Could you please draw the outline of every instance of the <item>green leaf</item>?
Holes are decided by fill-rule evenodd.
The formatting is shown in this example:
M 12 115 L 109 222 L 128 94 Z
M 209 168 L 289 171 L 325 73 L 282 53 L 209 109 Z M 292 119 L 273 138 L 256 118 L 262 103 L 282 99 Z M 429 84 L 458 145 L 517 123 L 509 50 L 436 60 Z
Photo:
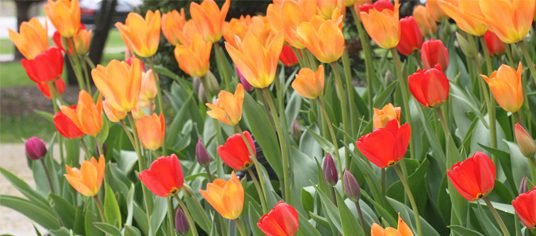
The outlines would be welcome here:
M 300 111 L 300 109 L 302 102 L 302 97 L 294 91 L 291 95 L 289 100 L 285 108 L 287 127 L 292 127 L 292 123 L 297 117 Z
M 195 199 L 192 197 L 185 197 L 185 202 L 194 221 L 206 232 L 210 232 L 210 228 L 212 227 L 212 222 L 207 215 L 205 210 L 202 207 L 199 202 L 199 200 Z
M 415 220 L 412 209 L 411 209 L 406 205 L 394 199 L 387 197 L 387 199 L 390 204 L 395 210 L 396 211 L 400 213 L 405 222 L 414 226 L 415 226 Z M 422 216 L 422 212 L 421 212 L 420 219 L 419 219 L 421 223 L 423 236 L 424 235 L 428 236 L 432 236 L 436 235 L 439 236 L 439 234 Z M 416 227 L 413 227 L 413 231 L 416 232 Z
M 31 188 L 27 183 L 13 174 L 7 170 L 1 167 L 0 168 L 0 172 L 18 191 L 26 197 L 32 202 L 39 205 L 41 207 L 45 209 L 50 208 L 47 201 L 45 197 Z
M 461 235 L 468 236 L 484 236 L 484 235 L 478 232 L 460 225 L 450 225 L 452 226 L 448 226 L 451 230 Z
M 167 210 L 167 202 L 166 198 L 158 197 L 157 196 L 154 200 L 153 210 L 150 218 L 151 222 L 150 221 L 152 232 L 157 232 L 160 226 L 164 220 L 166 216 Z
M 342 227 L 343 235 L 366 235 L 360 223 L 358 223 L 359 221 L 355 215 L 351 212 L 346 203 L 338 193 L 336 193 L 337 208 L 339 209 L 339 213 Z M 353 204 L 351 201 L 348 203 Z
M 528 163 L 528 159 L 521 153 L 517 145 L 517 144 L 504 140 L 503 140 L 507 145 L 510 151 L 512 174 L 513 172 L 514 183 L 515 183 L 518 190 L 519 186 L 519 183 L 523 176 L 530 176 L 530 164 Z
M 116 226 L 109 224 L 101 222 L 95 222 L 94 225 L 100 230 L 108 235 L 115 236 L 121 236 L 121 232 Z
M 253 202 L 249 202 L 248 207 L 248 216 L 249 222 L 254 223 L 258 222 L 261 217 L 261 214 L 256 210 L 261 208 L 257 205 L 255 206 L 251 203 Z M 262 236 L 265 234 L 255 225 L 257 224 L 251 224 L 250 230 L 251 228 L 251 233 L 255 236 Z
M 110 122 L 106 119 L 103 118 L 102 127 L 96 138 L 98 143 L 97 145 L 101 145 L 105 142 L 108 137 L 109 133 L 109 124 Z
M 60 196 L 54 194 L 50 194 L 51 203 L 56 213 L 60 218 L 60 219 L 63 223 L 63 225 L 70 229 L 73 228 L 76 212 L 76 208 Z
M 87 199 L 85 206 L 85 212 L 84 223 L 85 235 L 104 235 L 96 226 L 94 223 L 100 220 L 98 215 L 97 214 L 93 209 L 95 209 L 95 207 L 94 203 L 91 199 Z
M 133 215 L 139 229 L 141 229 L 143 233 L 143 235 L 148 235 L 149 226 L 149 222 L 147 221 L 147 217 L 145 211 L 136 203 L 134 203 L 133 208 Z
M 317 142 L 320 147 L 326 152 L 329 153 L 333 153 L 335 152 L 335 148 L 333 144 L 329 141 L 323 137 L 312 130 L 308 128 L 306 132 L 310 134 Z
M 109 184 L 105 183 L 105 187 L 104 208 L 104 213 L 107 223 L 118 228 L 122 228 L 122 221 L 120 209 L 114 193 Z
M 140 230 L 133 226 L 129 225 L 125 225 L 124 230 L 124 236 L 142 236 Z
M 28 200 L 14 196 L 0 195 L 0 205 L 10 208 L 24 215 L 30 219 L 34 222 L 48 229 L 56 229 L 60 228 L 60 223 L 56 216 L 52 213 L 52 209 L 43 208 L 39 206 Z

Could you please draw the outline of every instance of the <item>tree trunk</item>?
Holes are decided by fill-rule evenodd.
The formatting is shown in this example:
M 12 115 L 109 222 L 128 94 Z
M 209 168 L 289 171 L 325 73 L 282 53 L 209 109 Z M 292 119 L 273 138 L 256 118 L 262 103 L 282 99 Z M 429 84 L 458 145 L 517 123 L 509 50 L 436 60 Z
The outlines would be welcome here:
M 89 55 L 92 61 L 96 64 L 100 63 L 103 53 L 106 41 L 109 34 L 109 31 L 112 25 L 115 13 L 115 9 L 117 4 L 117 0 L 103 0 L 98 18 L 96 19 L 96 23 L 89 51 Z
M 21 24 L 24 22 L 29 20 L 30 18 L 29 10 L 33 4 L 42 1 L 40 0 L 14 0 L 16 7 L 17 31 L 19 29 Z M 22 58 L 22 54 L 15 47 L 15 59 L 17 60 Z

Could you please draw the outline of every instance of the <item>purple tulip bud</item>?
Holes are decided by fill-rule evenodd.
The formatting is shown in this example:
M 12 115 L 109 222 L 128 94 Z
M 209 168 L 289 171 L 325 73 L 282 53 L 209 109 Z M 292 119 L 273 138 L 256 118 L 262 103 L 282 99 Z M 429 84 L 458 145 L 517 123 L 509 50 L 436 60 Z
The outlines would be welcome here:
M 101 155 L 104 155 L 107 153 L 107 146 L 108 145 L 104 144 L 102 146 L 102 152 L 104 153 L 100 154 L 102 153 L 99 153 L 99 149 L 98 146 L 95 146 L 95 152 L 97 157 Z
M 323 162 L 323 173 L 324 181 L 333 186 L 337 183 L 338 179 L 338 173 L 333 159 L 331 155 L 327 154 Z
M 212 159 L 205 148 L 201 139 L 198 139 L 198 141 L 196 145 L 196 154 L 197 160 L 200 165 L 208 165 L 212 160 Z
M 526 176 L 523 176 L 520 182 L 519 187 L 519 194 L 521 194 L 527 192 L 528 189 L 527 178 Z
M 175 220 L 175 227 L 177 232 L 181 234 L 184 234 L 188 232 L 189 230 L 189 226 L 188 221 L 182 208 L 178 207 L 176 211 Z
M 26 140 L 25 147 L 26 154 L 29 159 L 34 160 L 38 160 L 44 157 L 47 153 L 47 149 L 45 144 L 43 140 L 37 137 L 34 136 Z
M 296 140 L 300 139 L 302 133 L 301 129 L 302 130 L 300 123 L 296 120 L 295 119 L 292 123 L 292 135 Z
M 358 201 L 360 197 L 360 186 L 358 182 L 354 176 L 349 170 L 345 170 L 343 174 L 343 184 L 344 190 L 347 196 L 353 201 Z
M 235 69 L 235 70 L 238 77 L 241 83 L 246 91 L 251 92 L 253 89 L 252 85 L 248 82 L 240 71 L 236 66 Z

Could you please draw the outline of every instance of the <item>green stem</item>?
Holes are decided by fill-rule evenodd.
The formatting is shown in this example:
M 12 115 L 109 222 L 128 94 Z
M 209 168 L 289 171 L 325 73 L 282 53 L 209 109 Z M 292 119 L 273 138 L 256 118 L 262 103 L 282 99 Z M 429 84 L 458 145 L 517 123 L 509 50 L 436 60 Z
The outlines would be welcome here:
M 355 110 L 354 101 L 354 87 L 352 82 L 351 67 L 349 57 L 347 50 L 346 49 L 342 57 L 343 68 L 345 77 L 346 87 L 347 94 L 349 103 L 349 115 L 350 113 L 349 119 L 350 123 L 349 125 L 350 131 L 349 135 L 353 137 L 354 135 L 354 123 L 352 117 L 353 115 L 357 114 Z
M 250 176 L 258 194 L 260 199 L 262 210 L 263 208 L 263 212 L 267 212 L 268 209 L 266 203 L 264 191 L 257 179 L 251 168 L 248 168 L 247 170 Z M 258 161 L 254 161 L 255 164 L 254 164 L 256 168 L 259 165 L 255 163 Z M 263 177 L 261 176 L 259 176 L 259 179 Z M 256 171 L 259 172 L 259 170 Z
M 106 218 L 104 213 L 102 204 L 97 195 L 93 196 L 94 201 L 97 208 L 102 222 L 106 222 Z
M 154 68 L 154 62 L 152 58 L 150 57 L 146 59 L 148 60 L 148 61 L 154 77 L 156 86 L 157 88 L 157 100 L 159 112 L 164 113 L 164 107 L 163 103 L 162 90 L 160 84 L 159 76 L 155 69 Z M 165 141 L 162 145 L 162 152 L 165 153 Z
M 230 82 L 231 84 L 230 77 L 230 73 L 228 70 L 226 63 L 224 62 L 226 59 L 223 50 L 218 43 L 214 43 L 215 47 L 215 52 L 216 56 L 217 66 L 220 76 L 222 79 L 225 85 L 225 89 L 228 90 L 230 89 Z
M 178 200 L 178 202 L 186 217 L 188 222 L 193 236 L 198 236 L 197 228 L 196 227 L 195 222 L 194 222 L 188 209 L 184 203 L 183 203 L 178 196 L 178 192 L 176 196 L 176 197 Z
M 492 215 L 499 225 L 500 228 L 504 236 L 510 236 L 510 234 L 505 224 L 501 218 L 499 214 L 493 206 L 491 202 L 488 197 L 484 197 L 483 200 L 484 200 Z
M 174 224 L 174 211 L 173 207 L 172 196 L 171 196 L 167 198 L 167 200 L 168 210 L 167 215 L 169 226 L 168 233 L 170 234 L 167 234 L 171 236 L 175 235 Z
M 321 112 L 325 121 L 326 121 L 328 130 L 333 144 L 335 148 L 335 152 L 334 153 L 336 160 L 339 165 L 339 173 L 342 177 L 343 170 L 342 172 L 343 168 L 342 160 L 339 153 L 339 148 L 336 135 L 332 126 L 332 123 L 326 110 L 325 106 L 323 102 L 320 98 L 318 98 L 318 102 L 320 107 Z M 347 163 L 347 167 L 349 167 L 349 163 Z
M 386 189 L 386 168 L 382 168 L 381 171 L 381 195 L 385 195 Z
M 533 153 L 533 155 L 532 157 L 528 157 L 530 165 L 529 170 L 530 168 L 530 171 L 532 182 L 536 182 L 536 158 Z
M 90 59 L 88 55 L 84 55 L 83 57 L 85 62 L 89 65 L 91 69 L 95 69 L 95 65 L 91 59 Z
M 490 91 L 483 96 L 489 95 L 487 96 L 490 97 L 486 100 L 487 104 L 488 115 L 490 135 L 490 143 L 492 148 L 496 149 L 497 147 L 497 138 L 496 121 L 495 123 L 496 118 L 495 103 L 493 97 L 493 96 Z M 482 46 L 482 51 L 484 52 L 485 62 L 486 60 L 487 73 L 491 74 L 493 69 L 492 68 L 492 64 L 491 59 L 489 53 L 487 49 L 486 43 L 483 37 L 480 37 L 480 41 Z
M 359 199 L 358 199 L 355 201 L 354 202 L 359 219 L 359 221 L 363 230 L 364 232 L 365 230 L 366 225 L 365 223 L 362 211 L 360 206 Z
M 73 53 L 72 56 L 70 53 L 68 56 L 70 62 L 74 72 L 80 89 L 82 90 L 86 90 L 86 86 L 84 81 L 84 77 L 80 69 L 77 55 Z M 74 52 L 74 47 L 75 49 L 73 38 L 65 38 L 67 45 L 70 45 Z
M 529 67 L 530 73 L 534 82 L 535 84 L 536 82 L 536 68 L 535 68 L 533 59 L 530 57 L 528 49 L 525 42 L 524 41 L 520 41 L 519 44 L 520 47 L 528 67 Z
M 417 230 L 417 235 L 419 236 L 423 236 L 422 231 L 422 230 L 418 208 L 414 197 L 411 191 L 406 174 L 402 171 L 399 165 L 395 166 L 394 167 L 395 171 L 399 177 L 408 198 L 412 207 L 416 224 Z
M 246 236 L 248 235 L 246 231 L 245 227 L 241 221 L 240 218 L 236 218 L 238 219 L 234 220 L 239 231 L 241 236 Z
M 52 193 L 55 193 L 54 186 L 52 181 L 51 176 L 45 163 L 44 158 L 44 157 L 40 159 L 40 161 L 43 167 L 45 174 L 46 175 L 49 186 Z
M 348 120 L 348 104 L 347 97 L 345 94 L 339 69 L 340 67 L 339 63 L 334 62 L 330 64 L 332 68 L 334 76 L 336 91 L 338 97 L 340 102 L 340 106 L 342 114 L 342 119 L 344 130 L 347 134 L 350 134 L 349 130 L 350 128 Z M 346 139 L 347 139 L 345 135 L 345 144 L 348 143 Z

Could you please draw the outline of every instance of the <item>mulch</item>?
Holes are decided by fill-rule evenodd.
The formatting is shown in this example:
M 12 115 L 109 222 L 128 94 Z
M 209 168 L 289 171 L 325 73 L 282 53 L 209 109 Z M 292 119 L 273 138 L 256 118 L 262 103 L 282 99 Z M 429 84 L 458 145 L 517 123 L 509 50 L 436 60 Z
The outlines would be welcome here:
M 45 97 L 42 94 L 36 86 L 23 86 L 21 87 L 0 88 L 0 115 L 5 116 L 18 117 L 22 116 L 33 115 L 35 110 L 47 111 L 48 112 L 53 112 L 53 108 L 51 102 Z M 67 86 L 65 93 L 62 95 L 62 99 L 69 104 L 76 102 L 78 94 L 78 88 L 74 86 Z

